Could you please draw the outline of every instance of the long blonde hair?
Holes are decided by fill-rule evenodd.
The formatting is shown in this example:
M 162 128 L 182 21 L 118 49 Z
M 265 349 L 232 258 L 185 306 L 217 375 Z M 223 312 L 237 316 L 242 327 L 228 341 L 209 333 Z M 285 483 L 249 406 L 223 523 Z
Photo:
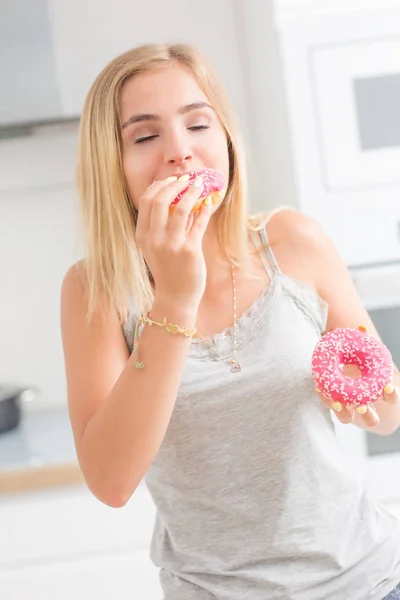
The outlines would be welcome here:
M 129 198 L 122 163 L 122 143 L 120 109 L 120 93 L 125 82 L 134 75 L 165 65 L 181 64 L 189 70 L 209 99 L 226 133 L 230 165 L 230 177 L 225 198 L 216 215 L 220 243 L 227 257 L 236 264 L 249 267 L 249 256 L 247 246 L 247 185 L 243 145 L 235 117 L 226 94 L 216 74 L 198 50 L 186 44 L 153 44 L 138 47 L 124 53 L 108 64 L 95 80 L 87 96 L 80 124 L 77 181 L 86 245 L 86 258 L 83 263 L 88 295 L 88 318 L 92 315 L 101 295 L 110 309 L 117 311 L 122 323 L 131 311 L 136 317 L 150 310 L 154 297 L 151 276 L 135 239 L 137 212 Z

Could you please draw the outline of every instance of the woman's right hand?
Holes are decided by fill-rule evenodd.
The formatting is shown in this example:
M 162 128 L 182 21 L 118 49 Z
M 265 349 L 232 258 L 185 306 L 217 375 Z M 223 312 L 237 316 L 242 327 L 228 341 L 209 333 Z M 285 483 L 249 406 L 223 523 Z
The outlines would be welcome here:
M 156 181 L 148 188 L 140 200 L 136 230 L 136 240 L 154 279 L 157 298 L 167 303 L 178 304 L 184 307 L 197 310 L 206 286 L 206 267 L 202 247 L 202 240 L 211 216 L 215 210 L 213 204 L 202 204 L 196 214 L 191 213 L 193 207 L 199 199 L 203 188 L 202 179 L 198 178 L 188 189 L 171 212 L 170 205 L 179 193 L 188 187 L 188 180 L 168 180 Z

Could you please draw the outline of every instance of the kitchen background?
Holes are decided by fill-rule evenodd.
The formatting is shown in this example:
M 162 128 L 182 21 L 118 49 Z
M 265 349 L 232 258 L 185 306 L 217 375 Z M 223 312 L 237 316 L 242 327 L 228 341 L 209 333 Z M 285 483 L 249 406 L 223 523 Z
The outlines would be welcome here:
M 0 430 L 17 422 L 19 415 L 15 397 L 22 389 L 22 417 L 17 427 L 0 433 L 0 597 L 9 600 L 112 598 L 160 598 L 156 572 L 147 557 L 154 509 L 142 484 L 126 507 L 115 511 L 91 497 L 80 480 L 68 423 L 59 318 L 60 284 L 68 267 L 82 255 L 76 212 L 74 168 L 78 121 L 86 93 L 95 76 L 112 57 L 137 44 L 154 41 L 188 41 L 200 47 L 211 59 L 228 89 L 240 119 L 248 155 L 251 209 L 256 212 L 282 204 L 295 206 L 317 218 L 334 239 L 383 338 L 400 365 L 400 72 L 400 0 L 204 0 L 200 3 L 185 0 L 155 1 L 119 0 L 0 0 L 0 408 L 9 407 L 8 416 L 0 409 Z M 400 432 L 384 437 L 337 425 L 338 434 L 349 451 L 349 458 L 363 471 L 373 493 L 390 509 L 400 514 Z

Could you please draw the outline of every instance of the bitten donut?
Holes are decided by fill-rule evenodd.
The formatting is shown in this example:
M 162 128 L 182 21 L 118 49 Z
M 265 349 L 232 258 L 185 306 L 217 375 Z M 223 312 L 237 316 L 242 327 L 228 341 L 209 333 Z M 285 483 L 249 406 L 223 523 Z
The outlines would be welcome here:
M 209 168 L 192 172 L 188 181 L 188 187 L 178 194 L 174 201 L 170 205 L 170 211 L 178 203 L 198 175 L 202 177 L 204 186 L 198 203 L 193 207 L 192 212 L 199 209 L 207 196 L 211 197 L 213 204 L 217 204 L 222 200 L 223 196 L 222 192 L 225 188 L 225 180 L 223 175 L 219 171 Z
M 392 357 L 386 346 L 376 338 L 366 333 L 365 328 L 361 327 L 357 329 L 345 328 L 338 328 L 324 335 L 315 348 L 312 357 L 312 374 L 317 390 L 332 401 L 356 408 L 374 402 L 382 398 L 385 386 L 390 382 L 393 376 L 393 368 Z M 354 365 L 360 370 L 360 376 L 355 378 L 345 375 L 343 369 L 344 365 Z

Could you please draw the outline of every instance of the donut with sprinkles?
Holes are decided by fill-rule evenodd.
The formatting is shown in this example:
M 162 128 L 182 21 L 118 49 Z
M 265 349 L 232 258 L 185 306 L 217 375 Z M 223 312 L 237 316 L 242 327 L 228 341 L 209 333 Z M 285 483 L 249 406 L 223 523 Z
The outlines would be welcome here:
M 384 389 L 393 376 L 393 365 L 391 353 L 385 345 L 376 338 L 366 333 L 366 329 L 362 326 L 356 329 L 348 328 L 338 328 L 325 334 L 315 348 L 312 357 L 312 375 L 317 391 L 333 402 L 339 402 L 346 406 L 359 407 L 375 402 L 382 398 Z M 357 367 L 360 373 L 360 377 L 352 377 L 344 374 L 344 365 L 351 365 Z
M 185 193 L 193 183 L 198 176 L 201 176 L 203 181 L 203 188 L 199 200 L 192 209 L 193 212 L 199 209 L 206 197 L 210 196 L 212 203 L 217 204 L 221 202 L 224 197 L 226 189 L 225 177 L 218 171 L 210 168 L 194 171 L 189 174 L 188 185 L 182 192 L 180 192 L 170 205 L 170 212 L 173 212 L 175 206 L 184 195 Z

